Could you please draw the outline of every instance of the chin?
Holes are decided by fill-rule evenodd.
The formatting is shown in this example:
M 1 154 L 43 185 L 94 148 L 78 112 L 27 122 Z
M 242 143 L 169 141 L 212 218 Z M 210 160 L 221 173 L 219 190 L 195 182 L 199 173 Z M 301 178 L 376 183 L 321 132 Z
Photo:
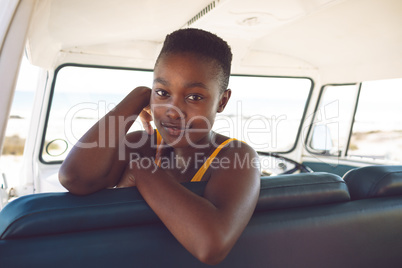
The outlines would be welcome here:
M 198 135 L 191 135 L 191 133 L 185 132 L 179 134 L 181 135 L 173 136 L 175 135 L 170 135 L 164 131 L 160 132 L 162 136 L 163 141 L 168 145 L 174 148 L 194 147 L 195 148 L 203 148 L 207 147 L 209 143 L 206 144 L 206 143 L 202 141 L 206 138 L 209 132 L 201 133 L 200 132 L 196 133 Z

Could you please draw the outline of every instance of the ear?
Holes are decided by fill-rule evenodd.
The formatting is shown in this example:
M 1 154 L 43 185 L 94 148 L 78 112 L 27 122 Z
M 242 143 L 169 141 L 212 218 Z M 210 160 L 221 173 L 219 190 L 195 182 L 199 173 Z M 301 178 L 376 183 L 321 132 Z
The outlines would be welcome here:
M 228 89 L 224 91 L 221 96 L 219 102 L 217 112 L 219 113 L 223 111 L 230 98 L 231 94 L 231 90 L 229 89 Z

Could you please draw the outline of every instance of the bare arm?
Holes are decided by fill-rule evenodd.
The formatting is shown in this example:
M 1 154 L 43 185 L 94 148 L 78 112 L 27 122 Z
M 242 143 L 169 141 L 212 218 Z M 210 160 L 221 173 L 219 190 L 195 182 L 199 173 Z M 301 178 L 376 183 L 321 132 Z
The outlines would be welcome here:
M 150 94 L 150 89 L 146 87 L 138 87 L 131 92 L 111 111 L 96 123 L 77 143 L 64 161 L 59 172 L 59 179 L 62 185 L 74 194 L 88 194 L 109 187 L 116 185 L 122 174 L 128 162 L 125 146 L 126 133 L 143 109 L 149 104 Z M 132 135 L 133 139 L 139 138 Z
M 214 170 L 208 183 L 203 197 L 196 195 L 184 187 L 173 178 L 169 177 L 164 171 L 159 169 L 152 174 L 146 170 L 132 170 L 138 189 L 146 201 L 180 243 L 191 253 L 201 261 L 210 264 L 219 263 L 228 254 L 249 221 L 253 212 L 258 198 L 260 183 L 258 166 L 252 164 L 251 160 L 258 156 L 249 146 L 245 145 L 240 149 L 220 157 L 228 157 L 231 161 L 228 167 Z M 246 161 L 243 167 L 235 163 L 235 153 L 241 160 L 248 156 L 250 161 Z

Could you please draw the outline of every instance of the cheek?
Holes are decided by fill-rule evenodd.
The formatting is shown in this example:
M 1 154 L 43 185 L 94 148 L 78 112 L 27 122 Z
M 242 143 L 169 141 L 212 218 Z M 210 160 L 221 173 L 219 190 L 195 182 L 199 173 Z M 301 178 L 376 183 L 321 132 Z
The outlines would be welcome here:
M 214 124 L 216 112 L 205 112 L 205 109 L 202 109 L 202 111 L 198 111 L 194 108 L 188 115 L 189 120 L 188 120 L 191 125 L 196 128 L 205 129 L 211 129 L 213 124 Z M 209 107 L 210 110 L 213 107 Z
M 165 112 L 165 109 L 161 106 L 160 106 L 157 104 L 152 105 L 151 103 L 151 114 L 154 120 L 154 121 L 161 117 Z
M 150 99 L 150 104 L 152 108 L 152 105 L 156 103 L 155 97 L 154 96 L 154 92 L 152 91 Z
M 154 118 L 161 114 L 163 111 L 163 106 L 158 103 L 158 101 L 152 96 L 151 95 L 150 103 L 150 107 L 151 113 Z

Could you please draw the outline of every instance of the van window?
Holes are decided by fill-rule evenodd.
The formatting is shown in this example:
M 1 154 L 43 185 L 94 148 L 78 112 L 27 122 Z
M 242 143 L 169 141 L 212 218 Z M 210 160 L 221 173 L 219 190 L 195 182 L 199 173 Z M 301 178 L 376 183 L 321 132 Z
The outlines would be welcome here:
M 150 71 L 74 66 L 63 66 L 56 71 L 55 82 L 50 103 L 44 138 L 42 142 L 41 161 L 47 163 L 59 163 L 64 159 L 72 147 L 86 131 L 108 112 L 112 109 L 137 85 L 152 86 L 152 72 Z M 135 122 L 131 130 L 137 130 L 142 128 L 139 123 Z
M 0 168 L 1 175 L 0 182 L 4 180 L 8 185 L 9 190 L 21 184 L 23 161 L 24 160 L 23 155 L 24 154 L 26 141 L 29 136 L 29 127 L 34 104 L 35 90 L 41 73 L 41 69 L 32 65 L 24 55 L 20 68 L 18 78 L 8 121 L 1 155 Z M 0 185 L 0 188 L 8 188 L 6 187 Z
M 281 152 L 290 151 L 295 145 L 312 86 L 312 80 L 305 78 L 266 77 L 247 76 L 231 76 L 229 86 L 232 91 L 231 99 L 223 112 L 217 115 L 213 130 L 222 134 L 245 141 L 259 151 L 272 151 Z M 45 163 L 59 163 L 64 159 L 71 148 L 87 130 L 126 96 L 136 85 L 152 86 L 153 71 L 94 67 L 69 65 L 59 68 L 56 74 L 46 126 L 45 133 L 42 144 L 41 161 Z M 130 131 L 144 129 L 137 119 Z
M 328 85 L 323 87 L 317 109 L 313 116 L 314 117 L 312 126 L 310 129 L 310 136 L 307 148 L 313 153 L 325 155 L 340 156 L 346 151 L 354 111 L 356 104 L 356 99 L 359 88 L 359 84 L 347 84 L 345 85 Z
M 402 117 L 402 107 L 400 103 L 402 95 L 402 79 L 391 79 L 393 80 L 370 81 L 352 85 L 330 85 L 323 88 L 318 109 L 314 116 L 314 122 L 311 128 L 307 146 L 310 152 L 317 154 L 346 157 L 356 160 L 368 161 L 381 164 L 393 164 L 402 162 Z
M 218 115 L 214 126 L 214 130 L 225 135 L 244 141 L 258 151 L 271 152 L 289 152 L 294 147 L 312 86 L 312 80 L 304 78 L 266 77 L 246 76 L 231 76 L 229 86 L 232 91 L 232 96 L 224 112 Z
M 389 162 L 402 163 L 402 107 L 401 103 L 402 97 L 402 79 L 394 79 L 392 80 L 372 81 L 362 83 L 358 104 L 353 127 L 353 131 L 349 145 L 348 156 Z

